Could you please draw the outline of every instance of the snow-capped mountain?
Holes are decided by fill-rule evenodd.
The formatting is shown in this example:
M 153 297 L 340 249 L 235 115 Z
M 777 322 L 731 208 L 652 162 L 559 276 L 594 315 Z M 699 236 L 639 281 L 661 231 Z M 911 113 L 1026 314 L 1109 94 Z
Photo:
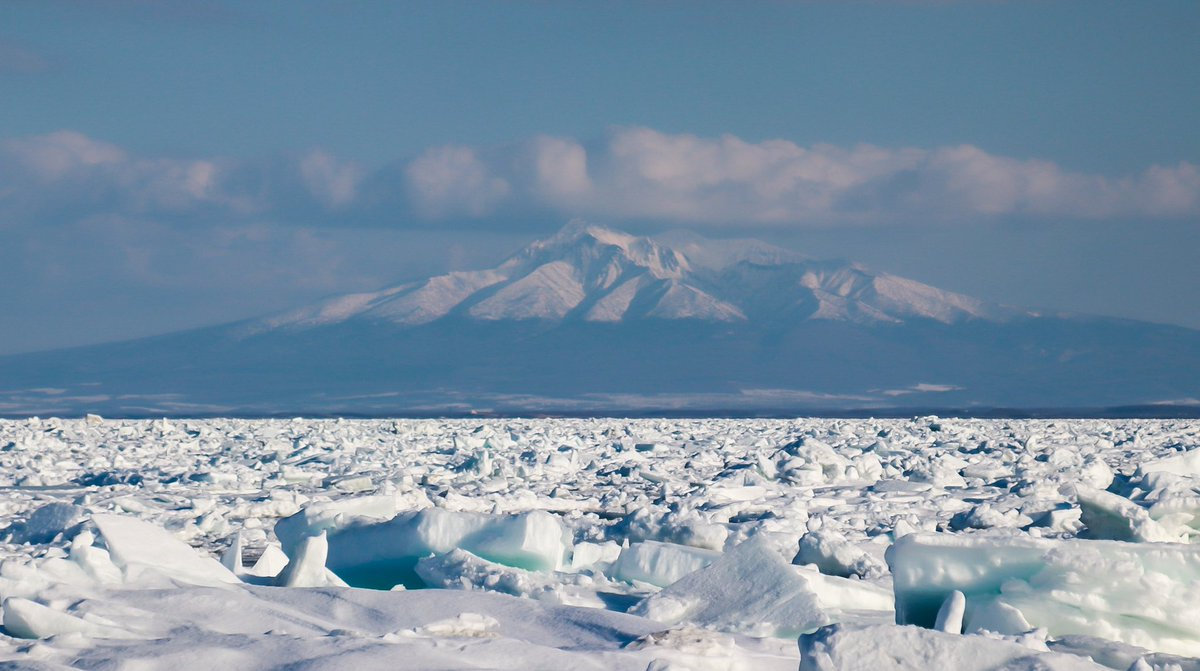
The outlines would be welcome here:
M 457 413 L 474 411 L 651 414 L 667 412 L 812 412 L 860 408 L 889 412 L 958 407 L 977 415 L 981 407 L 1072 409 L 1142 404 L 1172 414 L 1200 395 L 1200 330 L 1097 317 L 1048 315 L 997 305 L 849 263 L 816 260 L 757 241 L 713 241 L 680 232 L 651 239 L 574 221 L 555 235 L 531 244 L 494 268 L 450 273 L 367 293 L 341 296 L 265 318 L 129 342 L 0 358 L 0 415 L 61 414 L 91 411 L 130 415 L 354 413 L 379 415 Z
M 449 317 L 483 321 L 522 320 L 606 322 L 614 323 L 645 319 L 695 320 L 716 322 L 775 321 L 782 319 L 818 319 L 864 323 L 900 323 L 914 319 L 928 319 L 947 324 L 974 319 L 1001 321 L 1017 316 L 1017 311 L 884 273 L 874 273 L 859 265 L 814 261 L 766 244 L 727 243 L 693 238 L 682 250 L 648 239 L 575 220 L 552 237 L 535 242 L 495 268 L 446 274 L 373 292 L 341 296 L 248 324 L 245 333 L 251 335 L 281 328 L 309 328 L 359 319 L 418 326 Z

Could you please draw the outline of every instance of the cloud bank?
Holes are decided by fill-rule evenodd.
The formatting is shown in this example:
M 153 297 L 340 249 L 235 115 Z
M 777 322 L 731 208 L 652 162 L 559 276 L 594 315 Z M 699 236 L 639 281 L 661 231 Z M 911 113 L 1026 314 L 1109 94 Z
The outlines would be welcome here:
M 848 148 L 822 144 L 804 147 L 782 139 L 751 143 L 731 135 L 714 138 L 667 134 L 642 127 L 616 130 L 603 141 L 590 146 L 571 139 L 539 137 L 512 149 L 482 151 L 460 146 L 430 149 L 408 166 L 409 187 L 428 214 L 478 216 L 505 209 L 536 209 L 606 218 L 637 218 L 717 224 L 827 224 L 919 219 L 967 220 L 1006 215 L 1082 218 L 1191 216 L 1200 212 L 1200 172 L 1196 165 L 1152 166 L 1138 174 L 1117 178 L 1067 171 L 1051 162 L 996 156 L 969 145 L 921 149 L 860 145 Z
M 1191 217 L 1200 214 L 1200 170 L 1195 164 L 1153 165 L 1135 174 L 1116 177 L 1069 171 L 1049 161 L 998 156 L 969 145 L 930 148 L 844 147 L 822 144 L 805 147 L 786 140 L 749 142 L 732 135 L 710 138 L 638 128 L 618 128 L 596 141 L 544 136 L 503 147 L 441 146 L 375 171 L 324 152 L 247 161 L 216 157 L 186 159 L 136 156 L 111 144 L 71 131 L 0 141 L 0 226 L 103 215 L 175 219 L 188 223 L 258 221 L 347 222 L 374 225 L 532 215 L 584 216 L 607 220 L 633 219 L 709 225 L 808 226 L 939 221 L 966 223 L 1006 216 L 1082 219 Z

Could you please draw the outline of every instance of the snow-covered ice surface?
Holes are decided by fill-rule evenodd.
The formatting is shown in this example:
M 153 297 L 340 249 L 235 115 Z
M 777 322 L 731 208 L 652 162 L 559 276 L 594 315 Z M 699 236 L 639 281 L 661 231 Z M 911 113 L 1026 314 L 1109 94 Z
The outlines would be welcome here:
M 118 421 L 91 416 L 82 420 L 0 421 L 0 667 L 35 669 L 462 669 L 990 669 L 1200 669 L 1200 515 L 1200 423 L 1194 421 L 902 420 L 186 420 Z

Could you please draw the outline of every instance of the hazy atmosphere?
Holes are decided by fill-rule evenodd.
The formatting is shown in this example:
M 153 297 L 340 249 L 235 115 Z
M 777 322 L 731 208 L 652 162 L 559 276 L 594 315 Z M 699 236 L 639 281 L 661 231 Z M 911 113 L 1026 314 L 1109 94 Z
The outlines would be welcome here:
M 711 237 L 756 237 L 817 258 L 839 258 L 999 303 L 1200 327 L 1200 134 L 1197 130 L 1200 6 L 1193 2 L 766 2 L 749 11 L 740 3 L 400 3 L 334 4 L 163 2 L 110 0 L 103 2 L 7 2 L 0 12 L 0 354 L 128 338 L 259 316 L 339 293 L 368 290 L 449 270 L 488 267 L 574 218 L 650 236 L 685 227 Z

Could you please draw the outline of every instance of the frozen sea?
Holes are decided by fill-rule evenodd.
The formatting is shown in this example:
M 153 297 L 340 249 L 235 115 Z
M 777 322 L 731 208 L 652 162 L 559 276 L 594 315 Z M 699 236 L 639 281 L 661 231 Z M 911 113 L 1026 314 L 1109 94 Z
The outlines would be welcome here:
M 1200 669 L 1200 486 L 1200 420 L 734 419 L 243 420 L 233 419 L 126 421 L 88 418 L 0 420 L 0 669 L 628 669 L 637 671 L 766 669 L 1119 669 Z

